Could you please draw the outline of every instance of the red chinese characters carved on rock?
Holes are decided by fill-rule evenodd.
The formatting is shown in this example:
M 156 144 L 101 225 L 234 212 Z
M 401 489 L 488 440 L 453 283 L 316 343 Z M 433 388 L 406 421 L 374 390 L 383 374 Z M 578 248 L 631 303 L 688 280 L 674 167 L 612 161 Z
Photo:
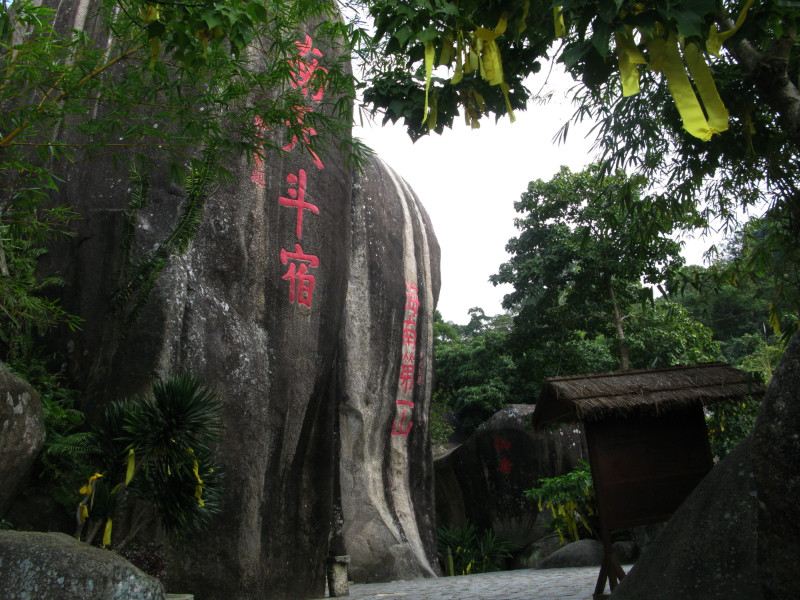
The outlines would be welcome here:
M 294 41 L 298 53 L 296 58 L 288 61 L 290 68 L 290 84 L 293 89 L 299 89 L 303 97 L 315 103 L 321 102 L 324 98 L 325 93 L 324 84 L 320 82 L 315 90 L 310 89 L 318 73 L 328 73 L 327 69 L 319 64 L 319 59 L 324 55 L 318 48 L 314 47 L 312 38 L 307 34 L 304 41 Z M 312 112 L 314 108 L 300 104 L 292 107 L 293 118 L 286 121 L 286 126 L 291 127 L 293 123 L 300 128 L 300 135 L 293 135 L 289 141 L 282 147 L 283 152 L 291 152 L 302 140 L 302 145 L 309 153 L 315 166 L 319 170 L 324 169 L 324 163 L 311 146 L 311 138 L 317 136 L 316 128 L 304 125 L 306 115 Z M 264 144 L 260 143 L 260 151 L 254 153 L 253 160 L 254 164 L 250 179 L 253 183 L 262 188 L 266 186 L 264 171 Z M 255 116 L 254 123 L 258 138 L 264 139 L 267 129 L 261 116 Z
M 281 264 L 289 266 L 282 279 L 289 282 L 289 303 L 297 303 L 311 308 L 313 301 L 313 295 L 315 284 L 315 277 L 308 272 L 308 268 L 319 268 L 319 257 L 304 252 L 300 244 L 295 244 L 295 252 L 290 252 L 282 248 L 280 252 Z
M 324 99 L 324 85 L 316 78 L 320 74 L 327 74 L 327 69 L 319 64 L 324 54 L 314 46 L 311 36 L 306 34 L 304 40 L 295 42 L 297 57 L 288 61 L 290 68 L 290 83 L 293 89 L 299 90 L 304 101 L 319 103 Z M 316 278 L 309 270 L 320 268 L 319 258 L 315 255 L 304 252 L 300 244 L 296 243 L 294 253 L 282 247 L 280 253 L 281 264 L 288 267 L 280 279 L 288 282 L 288 302 L 312 308 Z M 297 243 L 304 240 L 304 219 L 306 211 L 314 215 L 320 215 L 319 207 L 307 199 L 309 183 L 307 171 L 301 168 L 295 173 L 290 173 L 286 176 L 287 192 L 278 198 L 279 206 L 296 209 L 295 236 Z M 286 121 L 287 127 L 293 127 L 294 131 L 300 130 L 300 135 L 296 134 L 281 148 L 285 152 L 291 152 L 300 144 L 308 151 L 315 167 L 319 170 L 324 169 L 324 164 L 319 156 L 311 147 L 311 138 L 317 135 L 317 131 L 312 127 L 304 125 L 307 115 L 313 112 L 313 108 L 302 103 L 292 107 L 292 118 Z M 264 140 L 268 130 L 261 116 L 255 116 L 254 121 L 257 136 L 261 141 L 259 151 L 254 154 L 254 166 L 250 179 L 257 187 L 266 188 Z
M 303 169 L 299 169 L 297 174 L 289 174 L 286 179 L 288 186 L 287 197 L 283 196 L 279 197 L 279 205 L 297 209 L 296 224 L 295 232 L 298 240 L 303 240 L 303 220 L 304 210 L 308 210 L 315 215 L 319 215 L 319 210 L 317 206 L 308 202 L 305 200 L 307 188 L 307 172 Z
M 412 401 L 415 383 L 416 353 L 416 330 L 419 306 L 418 289 L 416 284 L 407 283 L 402 334 L 402 355 L 398 385 L 398 395 L 396 401 L 395 417 L 392 424 L 391 431 L 393 436 L 407 436 L 412 428 L 412 423 L 414 402 Z

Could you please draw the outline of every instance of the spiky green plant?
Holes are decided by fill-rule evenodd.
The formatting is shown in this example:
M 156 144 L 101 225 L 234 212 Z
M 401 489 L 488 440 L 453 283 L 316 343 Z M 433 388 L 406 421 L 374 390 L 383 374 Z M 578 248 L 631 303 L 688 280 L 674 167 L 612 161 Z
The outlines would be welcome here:
M 78 509 L 78 534 L 91 542 L 105 522 L 103 545 L 111 545 L 111 518 L 121 507 L 135 498 L 138 510 L 134 511 L 133 523 L 125 538 L 112 544 L 118 548 L 127 544 L 146 523 L 147 510 L 154 512 L 165 530 L 178 537 L 192 533 L 205 527 L 212 516 L 220 511 L 221 490 L 221 471 L 213 462 L 212 449 L 221 432 L 222 405 L 216 394 L 191 375 L 184 374 L 155 382 L 149 394 L 110 403 L 94 433 L 99 458 L 98 469 L 81 491 L 84 497 Z

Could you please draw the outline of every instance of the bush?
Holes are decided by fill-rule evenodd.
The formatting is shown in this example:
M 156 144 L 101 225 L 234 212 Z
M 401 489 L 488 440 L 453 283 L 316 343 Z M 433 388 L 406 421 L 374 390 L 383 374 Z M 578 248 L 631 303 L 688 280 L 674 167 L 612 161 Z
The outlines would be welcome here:
M 181 375 L 154 384 L 151 394 L 112 403 L 108 406 L 100 423 L 93 433 L 97 468 L 80 491 L 83 497 L 78 508 L 78 535 L 85 535 L 86 541 L 92 542 L 104 522 L 103 546 L 111 545 L 112 517 L 116 511 L 133 498 L 138 502 L 129 534 L 113 546 L 124 547 L 145 524 L 148 511 L 156 514 L 162 526 L 170 534 L 182 536 L 204 528 L 212 516 L 220 511 L 221 485 L 221 470 L 211 460 L 211 446 L 220 436 L 222 406 L 214 393 L 204 387 L 193 376 Z
M 586 461 L 581 461 L 575 469 L 562 475 L 550 478 L 539 479 L 539 485 L 524 492 L 527 498 L 538 503 L 538 510 L 549 509 L 553 516 L 553 526 L 563 544 L 567 538 L 576 541 L 584 537 L 596 537 L 596 532 L 591 523 L 597 513 L 590 468 Z
M 507 559 L 511 558 L 513 548 L 509 542 L 500 538 L 489 528 L 481 534 L 471 523 L 463 527 L 453 528 L 438 528 L 438 551 L 441 564 L 446 575 L 464 575 L 502 570 Z

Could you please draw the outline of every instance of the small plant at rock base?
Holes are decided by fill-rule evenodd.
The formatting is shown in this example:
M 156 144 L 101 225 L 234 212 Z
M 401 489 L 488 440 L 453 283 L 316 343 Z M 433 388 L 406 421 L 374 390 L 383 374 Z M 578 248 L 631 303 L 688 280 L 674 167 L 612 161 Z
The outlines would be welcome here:
M 211 447 L 221 433 L 221 404 L 216 395 L 189 374 L 154 383 L 151 394 L 110 403 L 94 433 L 94 442 L 101 461 L 80 492 L 83 497 L 77 508 L 77 536 L 91 543 L 103 526 L 102 545 L 120 549 L 130 542 L 148 521 L 148 514 L 154 514 L 168 533 L 180 536 L 205 528 L 212 516 L 220 511 L 221 485 L 221 470 L 212 462 Z M 136 501 L 130 529 L 124 539 L 112 543 L 112 520 L 114 513 L 132 500 Z
M 443 527 L 438 529 L 438 549 L 439 557 L 446 575 L 464 575 L 502 570 L 507 559 L 511 558 L 513 548 L 509 542 L 500 538 L 489 528 L 480 534 L 474 525 L 468 524 L 462 527 L 447 528 Z
M 539 485 L 524 492 L 528 499 L 537 502 L 539 510 L 549 509 L 553 517 L 553 526 L 562 543 L 569 539 L 576 541 L 584 537 L 596 537 L 590 520 L 597 514 L 590 468 L 586 461 L 581 461 L 576 468 L 569 472 L 555 477 L 539 479 Z

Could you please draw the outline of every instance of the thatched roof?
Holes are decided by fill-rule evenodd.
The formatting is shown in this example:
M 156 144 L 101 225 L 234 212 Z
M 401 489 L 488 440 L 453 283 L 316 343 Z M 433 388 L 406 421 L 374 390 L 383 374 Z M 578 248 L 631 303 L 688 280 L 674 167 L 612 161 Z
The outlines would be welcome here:
M 553 378 L 545 379 L 540 398 L 533 416 L 534 427 L 540 427 L 544 424 L 567 421 L 595 421 L 610 415 L 645 414 L 655 414 L 697 403 L 706 405 L 720 401 L 738 400 L 750 395 L 759 395 L 763 393 L 763 386 L 753 381 L 748 374 L 721 363 L 711 363 L 688 367 L 677 367 L 649 370 L 637 370 Z

